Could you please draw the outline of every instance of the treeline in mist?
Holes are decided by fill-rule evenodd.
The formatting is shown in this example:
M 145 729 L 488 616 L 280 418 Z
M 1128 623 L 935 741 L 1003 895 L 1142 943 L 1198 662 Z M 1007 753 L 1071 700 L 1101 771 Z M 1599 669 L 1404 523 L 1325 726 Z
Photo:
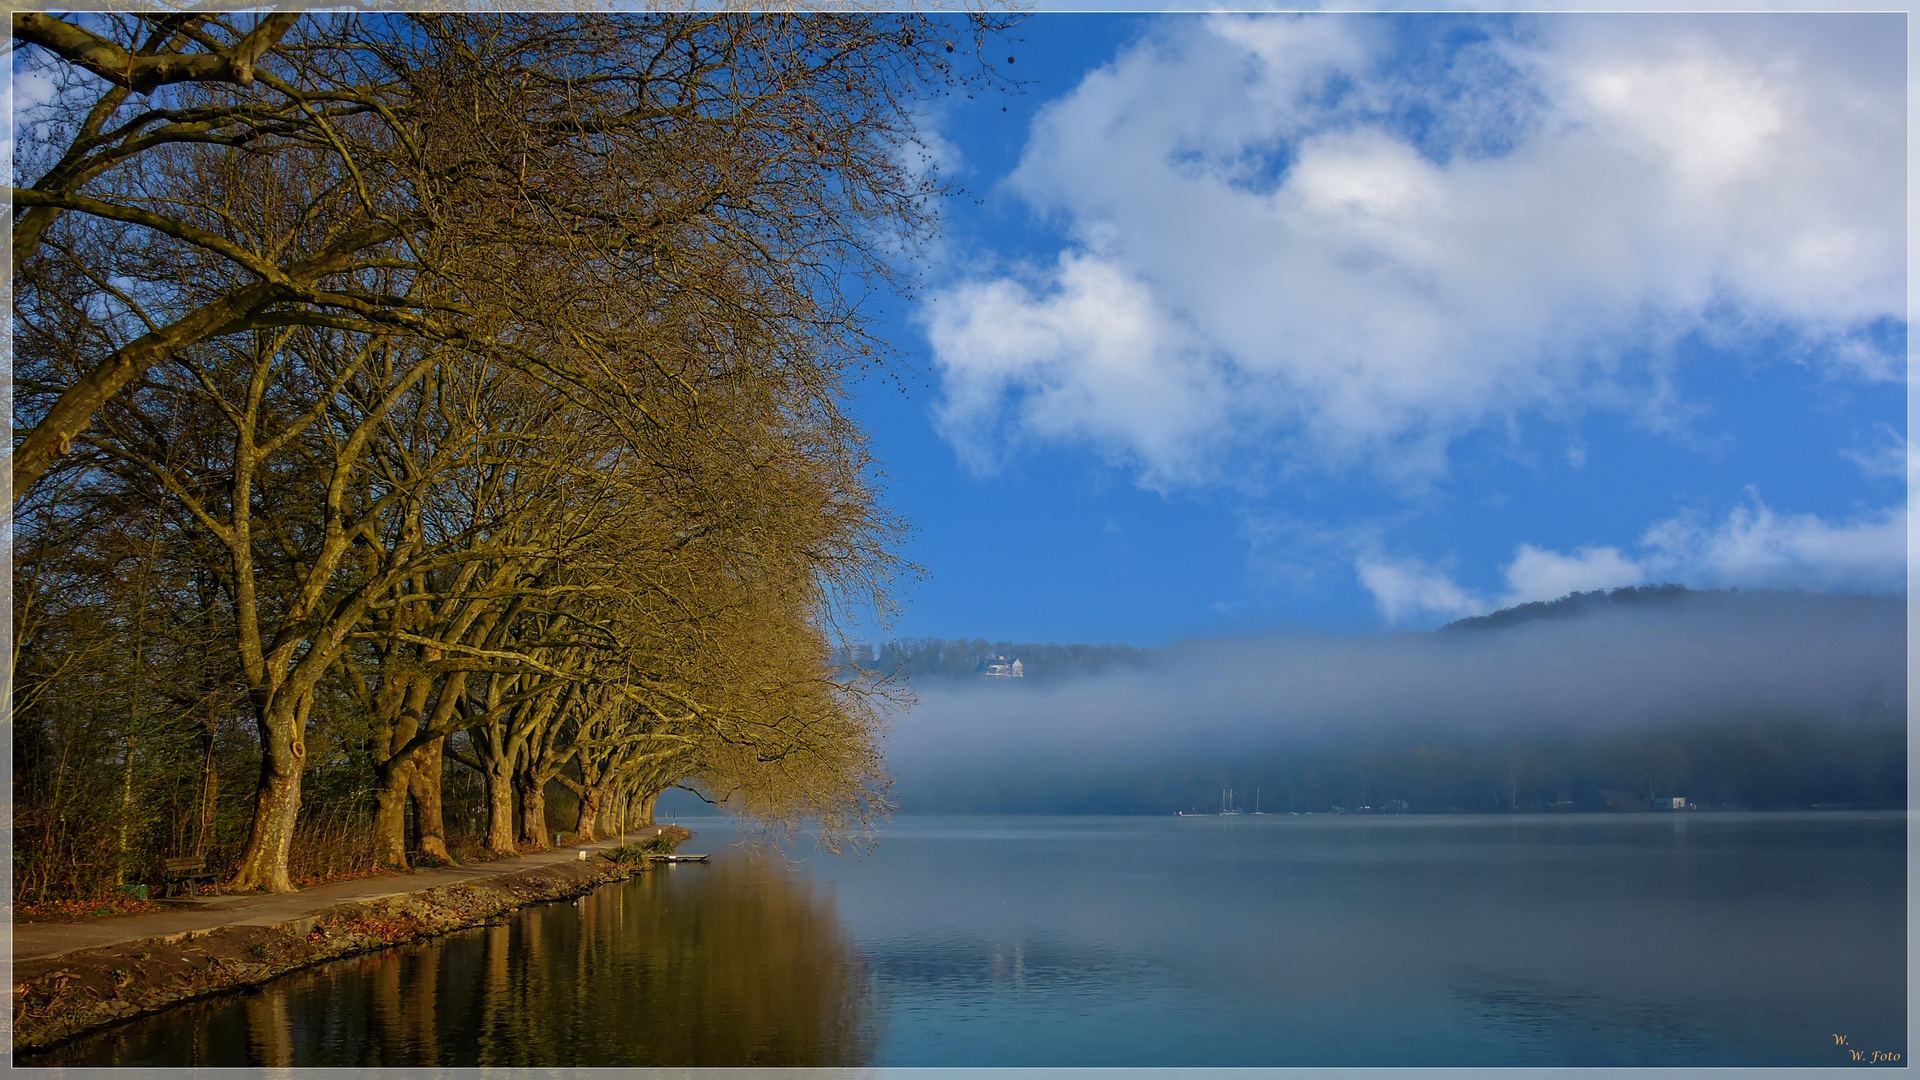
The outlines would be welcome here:
M 972 678 L 983 673 L 988 663 L 1003 657 L 1008 661 L 1020 660 L 1027 679 L 1051 679 L 1097 675 L 1122 668 L 1145 667 L 1157 651 L 1125 645 L 1102 645 L 1041 643 L 924 637 L 890 640 L 878 646 L 860 642 L 836 652 L 835 662 L 850 672 L 861 671 L 905 679 L 933 677 Z
M 1785 718 L 1707 722 L 1659 732 L 1568 734 L 1528 740 L 1488 741 L 1449 738 L 1443 733 L 1359 746 L 1329 740 L 1275 746 L 1231 756 L 1169 753 L 1167 760 L 1146 768 L 1077 771 L 1012 764 L 1002 776 L 920 776 L 899 791 L 902 813 L 1129 814 L 1219 811 L 1226 788 L 1242 812 L 1373 812 L 1377 813 L 1582 812 L 1646 810 L 1677 795 L 1704 809 L 1784 809 L 1817 807 L 1896 808 L 1906 804 L 1905 735 L 1896 718 L 1883 716 L 1843 725 Z

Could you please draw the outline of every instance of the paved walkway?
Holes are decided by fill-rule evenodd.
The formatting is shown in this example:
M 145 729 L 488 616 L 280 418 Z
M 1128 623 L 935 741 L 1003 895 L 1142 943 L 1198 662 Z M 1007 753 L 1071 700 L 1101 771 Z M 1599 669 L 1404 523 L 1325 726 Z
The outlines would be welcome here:
M 12 956 L 15 962 L 161 936 L 228 925 L 272 925 L 295 920 L 342 903 L 406 894 L 578 860 L 580 851 L 599 852 L 656 835 L 658 828 L 650 827 L 594 843 L 456 867 L 441 868 L 328 883 L 292 893 L 249 894 L 145 914 L 75 922 L 24 923 L 11 925 Z

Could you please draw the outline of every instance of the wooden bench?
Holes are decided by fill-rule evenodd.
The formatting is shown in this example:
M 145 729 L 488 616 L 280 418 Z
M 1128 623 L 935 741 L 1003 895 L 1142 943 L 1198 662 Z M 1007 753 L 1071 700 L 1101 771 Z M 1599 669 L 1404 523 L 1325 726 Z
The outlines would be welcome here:
M 198 889 L 218 893 L 217 876 L 207 871 L 205 859 L 198 857 L 168 858 L 164 863 L 165 880 L 163 898 L 174 897 L 176 888 L 184 890 L 184 895 L 190 897 L 198 895 Z

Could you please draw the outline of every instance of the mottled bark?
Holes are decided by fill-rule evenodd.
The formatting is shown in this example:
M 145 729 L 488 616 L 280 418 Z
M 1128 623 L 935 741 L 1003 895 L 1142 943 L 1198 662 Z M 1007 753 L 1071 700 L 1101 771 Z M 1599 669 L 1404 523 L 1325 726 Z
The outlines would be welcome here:
M 509 762 L 496 758 L 486 760 L 484 775 L 487 783 L 489 816 L 487 846 L 489 853 L 497 857 L 515 854 L 517 850 L 514 834 L 514 790 Z
M 385 739 L 387 752 L 374 762 L 376 782 L 376 857 L 379 864 L 396 869 L 409 869 L 406 821 L 406 811 L 413 770 L 410 755 L 403 750 L 418 730 L 419 709 L 428 689 L 419 682 L 394 680 L 383 687 L 378 708 L 380 713 L 390 717 L 391 728 Z
M 306 750 L 304 733 L 313 697 L 310 691 L 289 702 L 282 694 L 257 713 L 263 752 L 254 818 L 247 843 L 231 886 L 240 890 L 262 889 L 274 892 L 294 891 L 287 866 L 297 823 Z
M 246 87 L 253 86 L 255 65 L 287 32 L 300 16 L 299 12 L 269 14 L 259 21 L 253 31 L 227 49 L 198 53 L 163 52 L 139 53 L 55 16 L 34 12 L 15 12 L 11 20 L 15 39 L 38 45 L 101 78 L 142 94 L 149 94 L 160 86 L 184 82 L 220 82 Z
M 445 863 L 452 861 L 446 845 L 443 792 L 444 760 L 444 739 L 436 739 L 413 754 L 410 784 L 418 842 L 416 850 L 422 858 Z
M 576 823 L 575 832 L 577 842 L 591 842 L 597 839 L 597 826 L 605 800 L 605 788 L 591 787 L 585 788 L 579 799 L 579 815 Z
M 517 777 L 516 787 L 520 796 L 521 824 L 519 841 L 525 849 L 535 851 L 549 850 L 552 846 L 551 839 L 547 831 L 545 785 L 544 780 L 523 770 Z
M 410 763 L 389 761 L 376 768 L 376 816 L 375 820 L 376 860 L 381 865 L 396 869 L 409 869 L 406 821 L 406 810 L 412 771 Z

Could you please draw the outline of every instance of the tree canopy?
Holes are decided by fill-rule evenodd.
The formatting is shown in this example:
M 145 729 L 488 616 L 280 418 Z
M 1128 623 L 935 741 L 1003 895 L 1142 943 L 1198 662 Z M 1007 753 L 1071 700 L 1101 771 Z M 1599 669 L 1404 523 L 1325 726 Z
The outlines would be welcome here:
M 818 822 L 831 839 L 854 836 L 889 804 L 879 748 L 887 681 L 846 677 L 831 664 L 838 604 L 887 612 L 902 526 L 884 507 L 864 435 L 844 410 L 849 381 L 891 355 L 865 322 L 869 294 L 907 286 L 911 252 L 933 227 L 940 179 L 915 159 L 914 102 L 936 89 L 996 78 L 976 57 L 996 21 L 900 15 L 15 14 L 15 36 L 54 92 L 24 123 L 15 176 L 15 682 L 19 882 L 44 897 L 142 879 L 165 854 L 203 853 L 245 887 L 291 889 L 325 830 L 363 821 L 369 861 L 449 858 L 448 824 L 485 819 L 483 847 L 498 852 L 546 846 L 558 812 L 582 835 L 645 818 L 660 790 L 686 783 L 772 823 Z

